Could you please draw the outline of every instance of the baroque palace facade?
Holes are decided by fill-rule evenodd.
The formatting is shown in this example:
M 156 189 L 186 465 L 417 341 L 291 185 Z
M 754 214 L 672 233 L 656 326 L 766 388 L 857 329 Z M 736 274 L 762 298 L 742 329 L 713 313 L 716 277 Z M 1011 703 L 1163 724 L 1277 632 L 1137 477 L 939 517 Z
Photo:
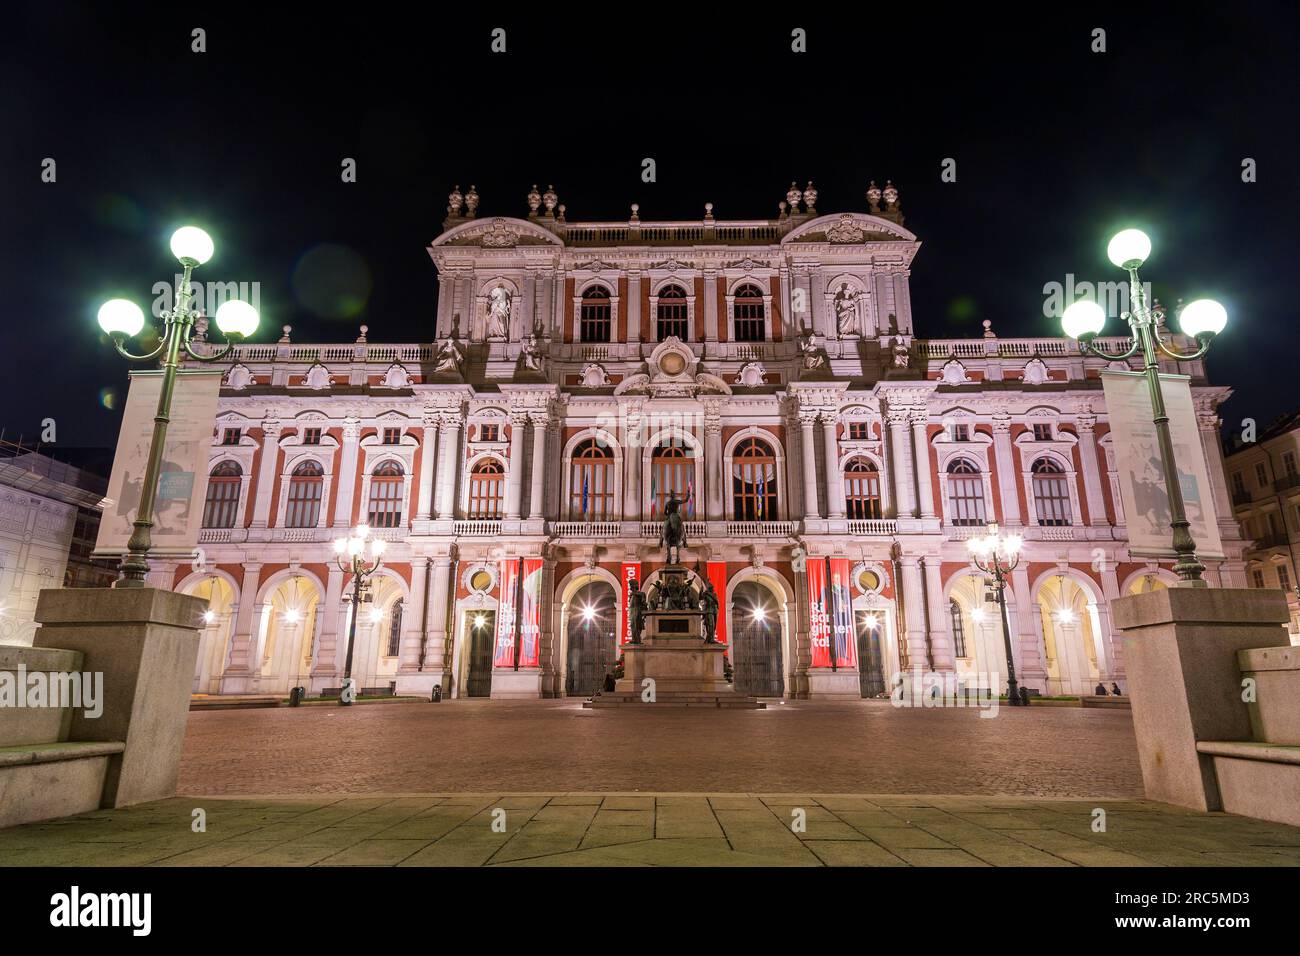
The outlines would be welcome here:
M 635 204 L 627 221 L 570 223 L 553 190 L 531 192 L 521 217 L 478 217 L 478 193 L 452 192 L 443 231 L 428 248 L 440 281 L 432 343 L 403 345 L 349 344 L 248 344 L 239 346 L 221 392 L 198 561 L 155 567 L 154 582 L 211 599 L 194 688 L 198 693 L 328 692 L 341 684 L 352 606 L 331 543 L 362 522 L 389 544 L 357 621 L 354 672 L 362 691 L 508 697 L 590 695 L 617 660 L 628 578 L 649 587 L 666 557 L 657 543 L 666 496 L 688 497 L 686 566 L 714 584 L 722 604 L 719 625 L 742 693 L 796 698 L 885 695 L 897 672 L 923 668 L 982 685 L 1006 678 L 1001 622 L 991 588 L 970 565 L 965 541 L 991 520 L 1023 534 L 1026 545 L 1007 592 L 1017 675 L 1040 694 L 1090 694 L 1098 682 L 1126 684 L 1122 649 L 1109 620 L 1110 599 L 1173 581 L 1169 568 L 1130 556 L 1097 361 L 1063 338 L 1002 339 L 990 327 L 958 341 L 916 337 L 909 288 L 920 241 L 904 227 L 896 188 L 870 188 L 867 212 L 819 214 L 813 187 L 792 187 L 775 220 L 718 220 L 641 222 Z M 1211 584 L 1245 585 L 1244 564 L 1222 466 L 1216 409 L 1229 389 L 1209 386 L 1198 363 L 1192 384 L 1227 557 L 1206 562 Z

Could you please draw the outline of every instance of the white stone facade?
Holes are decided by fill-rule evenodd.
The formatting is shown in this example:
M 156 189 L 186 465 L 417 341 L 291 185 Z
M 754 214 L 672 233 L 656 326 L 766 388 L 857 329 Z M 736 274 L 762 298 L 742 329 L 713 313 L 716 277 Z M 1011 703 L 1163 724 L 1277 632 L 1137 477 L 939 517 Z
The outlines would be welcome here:
M 568 223 L 553 191 L 531 194 L 527 218 L 475 217 L 455 191 L 444 230 L 429 248 L 441 289 L 426 345 L 332 345 L 242 345 L 223 389 L 211 460 L 226 472 L 196 566 L 158 567 L 155 581 L 213 598 L 195 690 L 206 693 L 258 693 L 339 686 L 350 610 L 330 542 L 373 513 L 393 520 L 382 581 L 358 625 L 355 672 L 362 686 L 425 694 L 437 683 L 449 694 L 582 694 L 611 663 L 623 573 L 635 563 L 645 584 L 665 559 L 657 544 L 663 494 L 691 492 L 685 562 L 717 583 L 738 678 L 748 689 L 791 697 L 876 695 L 896 670 L 917 666 L 967 677 L 1006 670 L 999 617 L 969 563 L 965 540 L 989 519 L 1024 534 L 1027 546 L 1008 593 L 1018 677 L 1045 695 L 1091 693 L 1097 682 L 1125 684 L 1122 653 L 1109 624 L 1110 599 L 1172 580 L 1171 572 L 1128 555 L 1099 369 L 1066 339 L 999 339 L 989 329 L 966 340 L 934 340 L 916 336 L 909 289 L 920 241 L 903 227 L 896 190 L 869 192 L 870 212 L 820 215 L 796 188 L 776 220 L 660 222 Z M 473 637 L 513 595 L 500 594 L 501 563 L 524 556 L 543 560 L 540 666 L 527 674 L 485 672 Z M 860 667 L 814 668 L 809 636 L 807 561 L 848 560 Z M 1225 483 L 1215 485 L 1229 559 L 1208 564 L 1212 584 L 1246 581 Z M 1207 455 L 1218 455 L 1216 407 L 1228 390 L 1207 385 L 1199 366 L 1192 369 Z M 584 641 L 579 632 L 593 620 L 606 637 Z

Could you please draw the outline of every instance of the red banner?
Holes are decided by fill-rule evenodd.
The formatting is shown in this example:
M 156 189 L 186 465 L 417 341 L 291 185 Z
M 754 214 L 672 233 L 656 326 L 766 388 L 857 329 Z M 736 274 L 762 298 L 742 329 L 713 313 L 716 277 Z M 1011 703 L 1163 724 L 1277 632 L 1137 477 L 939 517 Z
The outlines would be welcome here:
M 840 667 L 857 667 L 856 636 L 852 603 L 850 559 L 843 557 L 834 557 L 829 559 L 830 574 L 831 630 L 836 657 L 836 664 Z
M 542 598 L 543 560 L 539 558 L 528 558 L 522 560 L 523 574 L 523 589 L 519 587 L 520 559 L 503 560 L 499 580 L 497 626 L 494 667 L 511 668 L 515 667 L 516 641 L 518 637 L 518 667 L 536 667 L 540 666 L 539 645 Z M 522 626 L 517 637 L 515 626 L 517 609 Z
M 619 643 L 624 644 L 629 642 L 631 638 L 631 624 L 628 612 L 630 605 L 631 580 L 636 580 L 641 585 L 640 562 L 636 563 L 623 563 L 620 576 L 623 591 L 619 614 Z
M 716 628 L 716 640 L 723 644 L 727 643 L 727 605 L 726 586 L 727 582 L 726 563 L 710 561 L 707 565 L 707 577 L 714 589 L 719 603 L 718 616 Z
M 811 653 L 811 667 L 831 667 L 830 648 L 830 618 L 827 608 L 826 563 L 824 558 L 809 555 L 806 560 L 805 576 L 807 580 Z

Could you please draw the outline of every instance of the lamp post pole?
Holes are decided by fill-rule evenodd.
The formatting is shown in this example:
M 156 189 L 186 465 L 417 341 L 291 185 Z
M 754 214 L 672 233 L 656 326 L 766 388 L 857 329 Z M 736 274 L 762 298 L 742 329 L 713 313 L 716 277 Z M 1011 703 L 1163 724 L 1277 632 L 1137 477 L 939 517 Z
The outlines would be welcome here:
M 1187 304 L 1179 316 L 1183 332 L 1197 340 L 1198 349 L 1185 353 L 1172 349 L 1160 338 L 1160 325 L 1165 317 L 1162 309 L 1149 307 L 1138 274 L 1138 269 L 1152 250 L 1149 238 L 1139 230 L 1127 229 L 1113 237 L 1108 248 L 1108 256 L 1114 264 L 1128 272 L 1131 308 L 1120 316 L 1129 323 L 1131 342 L 1126 350 L 1113 353 L 1095 345 L 1093 341 L 1104 325 L 1105 313 L 1096 303 L 1082 300 L 1069 306 L 1062 315 L 1062 324 L 1066 334 L 1077 339 L 1082 353 L 1114 361 L 1123 361 L 1140 352 L 1148 387 L 1162 470 L 1168 497 L 1173 548 L 1176 555 L 1174 570 L 1179 575 L 1181 586 L 1207 587 L 1202 577 L 1204 566 L 1197 557 L 1176 465 L 1168 415 L 1160 382 L 1159 352 L 1179 363 L 1197 360 L 1206 354 L 1213 339 L 1226 325 L 1227 313 L 1219 303 L 1207 298 Z
M 369 538 L 370 527 L 363 524 L 357 526 L 349 537 L 337 539 L 334 543 L 338 568 L 352 577 L 351 611 L 343 681 L 340 689 L 339 702 L 341 706 L 350 706 L 356 698 L 356 690 L 352 675 L 357 622 L 367 580 L 382 567 L 382 557 L 386 543 L 380 538 Z M 371 557 L 369 562 L 363 557 L 368 537 Z
M 182 347 L 189 358 L 206 363 L 219 362 L 231 353 L 235 345 L 256 330 L 258 315 L 253 307 L 238 300 L 228 300 L 217 310 L 216 323 L 227 340 L 226 348 L 213 355 L 200 354 L 190 345 L 199 311 L 190 308 L 191 292 L 190 287 L 193 270 L 207 260 L 213 252 L 212 240 L 203 231 L 194 227 L 182 227 L 172 237 L 171 248 L 183 267 L 182 281 L 176 290 L 174 307 L 162 314 L 164 328 L 159 344 L 153 351 L 143 355 L 135 355 L 124 347 L 125 340 L 138 334 L 144 327 L 144 314 L 133 302 L 123 299 L 110 300 L 99 309 L 98 319 L 100 326 L 111 338 L 117 351 L 130 361 L 149 361 L 162 356 L 162 379 L 139 501 L 126 553 L 120 563 L 120 577 L 115 587 L 145 587 L 149 567 L 155 504 Z
M 1010 706 L 1020 706 L 1019 689 L 1015 671 L 1008 612 L 1005 599 L 1006 577 L 1019 564 L 1019 555 L 1022 539 L 1015 535 L 1003 536 L 996 523 L 989 523 L 985 535 L 972 538 L 967 542 L 974 566 L 984 574 L 993 576 L 998 598 L 1008 675 L 1008 702 Z

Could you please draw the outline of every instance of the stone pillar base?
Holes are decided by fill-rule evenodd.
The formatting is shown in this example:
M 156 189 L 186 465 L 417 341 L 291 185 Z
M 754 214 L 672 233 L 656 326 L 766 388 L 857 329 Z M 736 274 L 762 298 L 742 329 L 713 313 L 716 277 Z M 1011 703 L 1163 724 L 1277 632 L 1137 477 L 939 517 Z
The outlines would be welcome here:
M 542 674 L 540 668 L 521 668 L 517 671 L 509 668 L 497 668 L 492 671 L 491 699 L 537 699 L 542 697 Z
M 409 674 L 398 674 L 395 679 L 396 683 L 396 694 L 400 696 L 414 696 L 431 697 L 434 684 L 441 684 L 444 698 L 449 696 L 448 687 L 441 673 L 431 672 L 418 672 Z
M 1220 810 L 1223 805 L 1211 757 L 1197 752 L 1197 741 L 1250 741 L 1251 726 L 1236 655 L 1243 649 L 1283 646 L 1289 643 L 1284 625 L 1289 617 L 1283 592 L 1274 590 L 1174 587 L 1116 599 L 1111 604 L 1114 626 L 1123 635 L 1123 653 L 1145 792 L 1149 798 L 1205 811 Z
M 69 741 L 120 741 L 125 747 L 110 759 L 104 785 L 102 807 L 117 807 L 174 796 L 199 646 L 199 634 L 208 602 L 197 597 L 151 588 L 47 589 L 40 592 L 35 618 L 42 626 L 36 636 L 36 645 L 79 651 L 84 657 L 83 670 L 103 673 L 103 713 L 96 719 L 74 710 L 68 736 Z
M 858 669 L 840 668 L 833 672 L 828 669 L 817 668 L 809 671 L 808 678 L 809 683 L 808 694 L 809 699 L 862 699 Z

